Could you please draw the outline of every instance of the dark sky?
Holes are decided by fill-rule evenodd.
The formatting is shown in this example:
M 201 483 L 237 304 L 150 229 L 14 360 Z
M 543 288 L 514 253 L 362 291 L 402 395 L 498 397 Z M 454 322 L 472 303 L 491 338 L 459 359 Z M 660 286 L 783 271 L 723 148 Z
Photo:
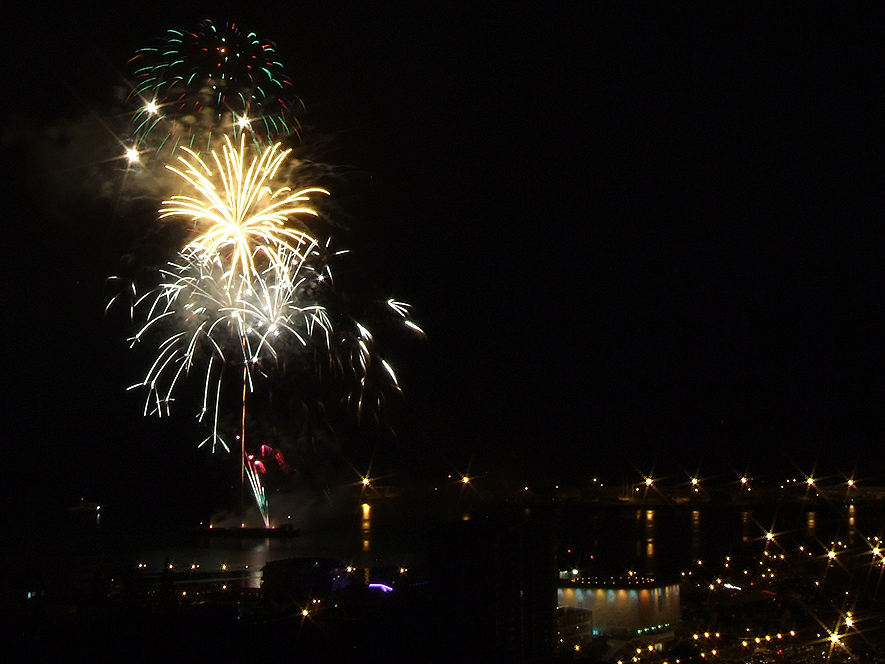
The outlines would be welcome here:
M 112 495 L 126 489 L 148 497 L 158 479 L 185 484 L 207 460 L 193 449 L 194 432 L 143 421 L 124 388 L 140 376 L 120 331 L 103 318 L 107 276 L 116 272 L 126 235 L 82 199 L 45 206 L 60 186 L 35 160 L 35 144 L 51 128 L 102 115 L 133 51 L 173 26 L 192 27 L 199 19 L 235 20 L 274 41 L 304 103 L 305 151 L 344 170 L 337 195 L 348 215 L 342 240 L 353 250 L 353 277 L 377 295 L 410 301 L 429 339 L 389 350 L 405 390 L 399 441 L 388 448 L 406 465 L 431 460 L 486 472 L 581 480 L 625 467 L 716 468 L 778 473 L 794 464 L 870 474 L 884 470 L 883 261 L 883 28 L 854 9 L 677 8 L 633 3 L 588 3 L 579 11 L 548 4 L 502 13 L 495 3 L 371 4 L 355 11 L 317 2 L 152 9 L 149 3 L 119 3 L 105 13 L 78 7 L 50 14 L 34 8 L 11 18 L 4 50 L 4 191 L 8 381 L 15 389 L 8 401 L 5 456 L 15 479 L 10 492 Z

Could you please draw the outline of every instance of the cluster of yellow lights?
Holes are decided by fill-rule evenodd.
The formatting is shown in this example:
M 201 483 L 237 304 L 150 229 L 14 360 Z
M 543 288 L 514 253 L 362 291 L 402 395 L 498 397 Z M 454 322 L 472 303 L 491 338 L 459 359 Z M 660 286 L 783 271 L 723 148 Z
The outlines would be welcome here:
M 600 586 L 618 586 L 655 584 L 655 578 L 648 576 L 642 576 L 631 570 L 625 576 L 595 577 L 577 577 L 578 570 L 572 570 L 574 578 L 569 579 L 572 584 L 579 584 L 593 587 Z
M 660 489 L 665 492 L 669 488 L 674 488 L 661 483 L 660 477 L 642 474 L 640 481 L 631 481 L 627 486 L 621 487 L 624 491 L 640 493 L 645 489 Z M 819 486 L 820 477 L 806 476 L 801 479 L 792 478 L 786 480 L 780 485 L 780 489 L 786 489 L 791 485 L 797 485 L 803 487 L 813 486 L 817 490 Z M 695 494 L 705 489 L 705 481 L 697 476 L 688 476 L 686 483 L 682 487 L 689 486 Z M 737 482 L 742 490 L 753 491 L 753 478 L 746 475 L 737 476 Z M 820 491 L 839 488 L 858 489 L 858 483 L 853 479 L 847 479 L 844 483 L 823 487 Z M 589 488 L 600 488 L 605 485 L 596 478 L 591 478 Z M 563 487 L 557 484 L 552 487 L 556 490 L 574 490 L 582 487 Z M 460 481 L 467 483 L 473 479 L 462 476 Z M 424 332 L 407 322 L 406 324 L 422 334 Z M 456 475 L 448 474 L 447 479 L 456 479 Z M 531 487 L 525 486 L 523 491 L 530 491 Z M 823 495 L 819 491 L 816 495 Z
M 856 618 L 850 610 L 843 613 L 837 623 L 832 629 L 825 629 L 824 633 L 816 635 L 823 641 L 829 643 L 830 647 L 846 646 L 846 638 L 851 630 L 856 629 Z M 745 648 L 756 645 L 780 641 L 788 636 L 796 638 L 796 632 L 792 630 L 788 634 L 779 633 L 772 635 L 759 636 L 741 641 L 741 645 Z M 824 550 L 822 558 L 829 563 L 838 559 L 842 554 L 847 552 L 846 543 L 837 540 L 831 542 Z M 885 546 L 881 545 L 881 537 L 875 536 L 866 542 L 874 559 L 873 563 L 878 565 L 885 554 Z M 767 559 L 786 560 L 785 553 L 773 553 L 767 550 L 762 553 Z M 736 586 L 725 584 L 721 578 L 717 578 L 714 584 L 709 585 L 709 590 L 714 590 L 717 584 L 739 590 Z M 774 579 L 775 575 L 770 568 L 765 568 L 765 572 L 760 574 L 760 578 L 769 578 Z M 771 531 L 766 531 L 764 537 L 767 541 L 774 541 L 776 535 Z M 803 553 L 813 554 L 804 546 L 798 546 L 798 552 Z M 729 567 L 730 557 L 725 557 L 725 567 Z M 694 640 L 702 639 L 702 634 L 694 634 Z M 814 580 L 814 585 L 819 587 L 822 583 L 818 580 Z M 765 566 L 765 560 L 760 560 L 758 565 Z M 703 638 L 709 638 L 711 633 L 704 633 Z M 714 655 L 715 651 L 710 650 L 706 654 Z M 701 565 L 701 561 L 697 559 L 696 564 Z M 748 571 L 744 569 L 743 574 L 747 575 Z M 823 655 L 828 655 L 824 650 Z M 682 575 L 687 576 L 684 571 Z
M 143 570 L 147 568 L 147 563 L 141 562 L 137 564 L 137 569 Z M 197 571 L 201 566 L 197 563 L 192 563 L 190 567 L 191 571 Z M 220 565 L 220 571 L 227 571 L 229 566 L 225 563 Z M 173 570 L 174 566 L 171 562 L 166 565 L 167 569 Z
M 651 475 L 647 476 L 643 474 L 639 482 L 632 482 L 623 489 L 639 492 L 644 488 L 655 488 L 662 487 L 660 479 Z M 791 478 L 779 487 L 785 490 L 790 483 L 804 486 L 818 485 L 819 478 L 809 476 L 802 479 Z M 704 486 L 704 481 L 696 476 L 688 476 L 687 485 L 698 491 Z M 736 479 L 743 489 L 752 490 L 751 483 L 754 479 L 743 474 Z M 472 482 L 474 477 L 461 474 L 456 475 L 448 474 L 447 479 L 461 482 L 465 484 Z M 844 486 L 855 489 L 858 485 L 854 479 L 847 479 L 843 484 L 835 485 L 831 488 L 838 486 Z M 605 485 L 596 478 L 592 478 L 590 482 L 593 488 L 603 487 Z M 406 325 L 424 334 L 422 330 L 408 321 Z M 573 489 L 577 487 L 562 487 L 557 484 L 553 488 L 557 490 L 564 489 Z M 523 491 L 530 491 L 532 487 L 524 486 Z M 325 190 L 312 190 L 327 193 Z M 399 303 L 390 303 L 394 305 Z
M 784 633 L 777 633 L 773 638 L 770 634 L 763 637 L 756 637 L 750 640 L 745 639 L 740 643 L 744 647 L 749 647 L 750 643 L 760 644 L 763 642 L 770 642 L 774 639 L 777 640 L 781 640 L 785 638 Z M 796 637 L 796 632 L 792 629 L 787 635 L 791 637 Z
M 832 648 L 838 646 L 846 647 L 846 640 L 855 628 L 857 620 L 852 611 L 845 611 L 838 620 L 836 625 L 818 634 L 818 638 Z M 835 540 L 822 547 L 822 553 L 817 555 L 827 563 L 827 567 L 850 552 L 848 545 L 840 540 Z M 879 536 L 874 536 L 868 539 L 864 538 L 867 547 L 866 552 L 872 555 L 872 565 L 885 564 L 885 546 Z M 796 637 L 796 632 L 792 630 L 788 633 L 780 633 L 743 639 L 740 643 L 745 649 L 755 645 L 777 642 L 788 637 Z M 782 552 L 772 552 L 767 549 L 761 553 L 765 557 L 757 562 L 762 568 L 759 575 L 761 579 L 774 579 L 775 575 L 771 568 L 765 566 L 767 561 L 783 561 L 788 557 Z M 718 578 L 707 587 L 711 590 L 715 590 L 717 585 L 726 587 L 733 590 L 740 590 L 740 588 L 724 582 L 722 578 Z M 763 539 L 767 543 L 776 541 L 777 536 L 773 528 L 763 532 Z M 816 555 L 804 545 L 800 545 L 797 552 L 811 556 Z M 694 639 L 711 638 L 711 633 L 694 634 Z M 716 651 L 711 649 L 701 653 L 702 657 L 715 655 Z M 726 555 L 723 567 L 728 568 L 732 559 Z M 791 480 L 799 484 L 813 484 L 806 479 L 802 480 Z M 819 588 L 822 582 L 816 579 L 813 584 Z M 682 577 L 690 576 L 692 571 L 684 572 Z M 703 562 L 697 559 L 695 565 L 702 566 Z M 746 569 L 742 571 L 745 576 L 750 573 Z M 853 486 L 853 481 L 849 481 L 848 486 Z M 640 661 L 636 656 L 632 661 Z M 822 655 L 827 656 L 826 650 Z M 713 636 L 718 638 L 718 633 Z

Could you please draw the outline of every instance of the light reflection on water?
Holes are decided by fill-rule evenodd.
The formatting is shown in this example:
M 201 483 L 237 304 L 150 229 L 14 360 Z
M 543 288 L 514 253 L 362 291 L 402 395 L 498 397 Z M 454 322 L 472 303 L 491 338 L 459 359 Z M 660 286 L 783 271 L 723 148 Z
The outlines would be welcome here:
M 220 528 L 173 536 L 165 540 L 143 542 L 133 547 L 136 562 L 147 573 L 158 572 L 171 563 L 177 576 L 194 570 L 202 573 L 219 570 L 242 573 L 248 587 L 260 587 L 262 568 L 269 562 L 294 558 L 333 558 L 357 567 L 370 568 L 421 568 L 424 558 L 421 542 L 423 531 L 410 520 L 399 520 L 389 501 L 383 504 L 361 502 L 349 509 L 320 516 L 310 515 L 292 525 L 299 531 L 296 535 L 264 538 L 252 531 L 241 537 L 234 528 L 230 533 Z M 374 523 L 381 518 L 380 533 Z
M 362 542 L 362 552 L 370 552 L 371 519 L 371 505 L 367 503 L 363 503 L 361 506 L 362 514 L 361 524 Z
M 621 575 L 631 570 L 664 579 L 677 577 L 699 561 L 713 562 L 729 556 L 752 557 L 767 546 L 779 547 L 786 551 L 798 550 L 803 544 L 822 551 L 835 542 L 841 547 L 857 547 L 885 534 L 885 505 L 874 503 L 859 504 L 839 502 L 773 502 L 745 506 L 726 504 L 663 505 L 638 509 L 634 506 L 596 505 L 572 506 L 559 511 L 560 568 L 580 568 L 584 574 L 592 576 Z M 562 553 L 569 550 L 573 552 L 568 558 Z
M 757 504 L 752 507 L 721 505 L 660 506 L 639 508 L 620 505 L 566 505 L 546 510 L 533 508 L 527 516 L 518 510 L 517 517 L 547 519 L 555 523 L 560 554 L 559 566 L 592 567 L 596 573 L 623 573 L 630 569 L 664 577 L 675 576 L 698 559 L 721 558 L 743 548 L 763 544 L 767 532 L 777 533 L 778 543 L 799 542 L 809 538 L 824 542 L 842 540 L 849 546 L 884 533 L 885 507 L 875 504 Z M 138 548 L 137 557 L 148 571 L 161 569 L 168 558 L 177 572 L 195 569 L 205 572 L 223 568 L 243 571 L 251 587 L 259 587 L 261 570 L 267 562 L 296 557 L 330 557 L 364 569 L 379 567 L 421 569 L 427 561 L 426 534 L 433 529 L 433 518 L 411 511 L 405 501 L 386 499 L 382 501 L 357 501 L 345 514 L 303 530 L 297 538 L 190 537 L 163 544 L 149 544 Z M 482 505 L 466 510 L 461 505 L 453 518 L 462 520 L 465 514 L 474 521 L 482 518 Z M 565 548 L 576 552 L 566 561 Z
M 742 542 L 748 542 L 751 537 L 750 532 L 753 524 L 752 517 L 752 511 L 748 509 L 745 509 L 740 511 L 741 527 L 741 538 Z
M 170 563 L 176 575 L 181 576 L 191 572 L 208 573 L 214 571 L 221 573 L 243 573 L 246 587 L 260 588 L 261 570 L 267 562 L 303 555 L 296 550 L 294 540 L 248 539 L 226 538 L 212 538 L 202 541 L 172 543 L 164 546 L 145 548 L 139 552 L 139 563 L 147 573 L 158 572 Z

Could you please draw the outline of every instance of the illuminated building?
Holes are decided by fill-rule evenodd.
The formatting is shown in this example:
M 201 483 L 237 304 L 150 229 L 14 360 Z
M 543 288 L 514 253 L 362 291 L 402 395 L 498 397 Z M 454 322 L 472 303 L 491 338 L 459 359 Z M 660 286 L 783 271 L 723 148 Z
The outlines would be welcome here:
M 578 611 L 587 613 L 583 623 L 589 622 L 589 634 L 602 635 L 621 641 L 640 639 L 647 643 L 659 645 L 673 637 L 672 629 L 681 619 L 680 589 L 678 584 L 657 584 L 651 579 L 631 575 L 623 577 L 615 577 L 607 580 L 571 578 L 567 580 L 561 579 L 557 592 L 557 600 L 561 615 L 571 615 Z M 561 634 L 566 621 L 560 618 L 559 629 Z

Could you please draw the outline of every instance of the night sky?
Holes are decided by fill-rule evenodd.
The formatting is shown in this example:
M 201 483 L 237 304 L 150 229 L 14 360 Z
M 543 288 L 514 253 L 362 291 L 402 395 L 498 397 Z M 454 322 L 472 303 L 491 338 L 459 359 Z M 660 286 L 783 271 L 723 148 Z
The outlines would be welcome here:
M 849 8 L 732 9 L 589 2 L 579 11 L 545 4 L 504 13 L 494 3 L 368 4 L 357 10 L 319 2 L 184 5 L 146 3 L 52 13 L 33 6 L 8 20 L 3 48 L 2 115 L 5 319 L 5 489 L 12 505 L 29 506 L 91 500 L 176 505 L 188 499 L 210 507 L 226 465 L 195 449 L 200 435 L 186 412 L 164 423 L 140 418 L 141 398 L 124 391 L 145 371 L 127 349 L 125 328 L 102 314 L 110 293 L 104 279 L 116 273 L 135 233 L 89 195 L 99 187 L 89 157 L 111 133 L 84 149 L 70 127 L 101 125 L 133 52 L 171 27 L 193 27 L 202 18 L 236 21 L 275 43 L 305 109 L 303 154 L 339 169 L 334 195 L 342 211 L 340 241 L 354 253 L 342 276 L 371 296 L 409 301 L 429 339 L 386 349 L 403 385 L 404 397 L 394 408 L 399 438 L 373 447 L 392 472 L 445 466 L 527 481 L 573 481 L 637 468 L 762 474 L 818 467 L 872 477 L 885 470 L 883 261 L 883 30 L 880 23 Z M 74 158 L 53 169 L 39 156 L 45 145 Z M 366 449 L 343 449 L 355 461 L 372 456 Z

